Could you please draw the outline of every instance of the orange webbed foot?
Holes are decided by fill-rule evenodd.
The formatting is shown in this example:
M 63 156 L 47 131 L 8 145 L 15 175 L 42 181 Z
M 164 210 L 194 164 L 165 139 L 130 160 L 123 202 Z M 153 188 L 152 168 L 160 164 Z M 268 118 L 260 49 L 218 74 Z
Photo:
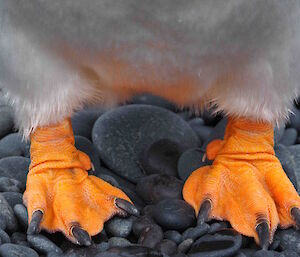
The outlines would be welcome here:
M 214 141 L 207 146 L 207 157 L 214 160 L 213 165 L 200 168 L 193 172 L 184 185 L 183 192 L 184 199 L 193 206 L 200 222 L 210 219 L 228 220 L 231 223 L 232 227 L 242 234 L 255 238 L 256 242 L 266 249 L 273 238 L 274 233 L 278 225 L 284 228 L 294 225 L 300 225 L 300 197 L 283 170 L 279 160 L 276 158 L 273 147 L 273 128 L 271 124 L 256 122 L 244 119 L 229 119 L 224 139 Z
M 87 172 L 91 167 L 91 163 L 88 156 L 74 147 L 74 138 L 71 125 L 70 120 L 66 120 L 60 124 L 37 129 L 31 136 L 31 162 L 30 169 L 27 179 L 27 187 L 24 196 L 24 201 L 28 210 L 29 221 L 28 234 L 38 233 L 41 228 L 51 232 L 57 231 L 61 231 L 73 242 L 83 245 L 90 245 L 91 241 L 90 236 L 96 235 L 102 230 L 104 222 L 116 214 L 123 215 L 129 214 L 138 215 L 138 211 L 132 204 L 129 198 L 121 190 L 94 176 L 89 176 Z

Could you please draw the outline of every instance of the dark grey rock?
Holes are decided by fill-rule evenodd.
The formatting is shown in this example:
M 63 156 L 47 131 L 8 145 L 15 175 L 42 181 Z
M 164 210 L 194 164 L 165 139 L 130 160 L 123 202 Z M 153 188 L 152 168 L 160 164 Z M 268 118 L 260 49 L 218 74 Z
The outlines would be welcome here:
M 182 236 L 178 231 L 174 230 L 168 230 L 164 232 L 164 238 L 172 241 L 176 243 L 177 244 L 181 243 L 182 241 Z
M 215 113 L 215 108 L 213 107 L 209 109 L 205 108 L 201 115 L 201 116 L 204 121 L 206 125 L 213 126 L 214 126 L 222 119 L 222 115 Z
M 4 192 L 2 193 L 1 193 L 7 201 L 9 205 L 13 208 L 16 204 L 22 204 L 23 202 L 23 195 L 21 193 L 15 192 Z
M 103 180 L 115 187 L 118 187 L 119 189 L 120 186 L 116 179 L 110 175 L 104 174 L 100 174 L 96 177 L 98 177 Z
M 298 254 L 297 253 L 297 252 L 290 250 L 284 250 L 286 251 L 282 251 L 281 254 L 282 256 L 279 257 L 299 257 L 300 255 Z
M 290 117 L 289 121 L 290 127 L 295 128 L 299 133 L 300 131 L 300 110 L 299 110 L 295 108 L 293 110 L 294 114 L 290 115 Z
M 181 111 L 183 112 L 178 112 L 177 115 L 181 118 L 186 121 L 189 121 L 192 117 L 193 116 L 191 112 L 192 111 Z
M 131 181 L 135 182 L 144 175 L 140 167 L 139 158 L 142 152 L 153 143 L 161 139 L 165 138 L 176 142 L 184 147 L 189 148 L 196 146 L 197 136 L 186 122 L 173 113 L 165 109 L 157 107 L 144 105 L 132 105 L 120 107 L 99 117 L 94 126 L 92 135 L 93 141 L 99 151 L 101 158 L 109 168 L 121 176 L 126 178 Z
M 176 111 L 177 109 L 177 108 L 174 104 L 163 98 L 162 97 L 150 94 L 141 94 L 133 97 L 130 102 L 132 103 L 130 104 L 135 104 L 150 105 L 160 107 L 167 109 L 171 111 Z
M 32 247 L 38 252 L 43 254 L 47 254 L 51 252 L 56 252 L 54 253 L 62 254 L 63 252 L 60 248 L 46 237 L 40 234 L 38 235 L 29 235 L 27 236 L 27 240 Z
M 96 257 L 120 257 L 120 255 L 119 254 L 105 251 L 105 252 L 100 253 L 95 256 Z M 131 257 L 130 255 L 129 257 Z
M 6 177 L 15 179 L 20 181 L 21 182 L 23 187 L 25 188 L 28 171 L 30 162 L 30 159 L 25 157 L 17 156 L 13 156 L 11 157 L 6 157 L 0 160 L 0 177 Z
M 152 144 L 147 148 L 143 151 L 139 159 L 140 160 L 140 164 L 143 170 L 147 174 L 164 174 L 172 176 L 177 176 L 177 163 L 180 156 L 184 149 L 181 145 L 168 139 L 160 139 Z
M 91 108 L 80 111 L 74 114 L 71 119 L 74 135 L 86 137 L 86 138 L 91 139 L 91 134 L 93 126 L 95 122 L 98 118 L 104 111 L 103 109 L 95 107 L 96 108 Z
M 125 238 L 131 233 L 132 229 L 133 221 L 134 221 L 134 217 L 124 218 L 116 217 L 117 216 L 114 217 L 105 223 L 105 230 L 108 234 L 113 236 L 116 237 L 121 237 Z
M 200 225 L 198 225 L 195 227 L 191 227 L 184 231 L 182 235 L 183 240 L 190 238 L 193 238 L 191 239 L 195 240 L 200 237 L 208 233 L 210 226 L 208 224 L 204 223 Z
M 284 132 L 279 142 L 281 144 L 287 146 L 295 144 L 297 139 L 298 134 L 296 129 L 292 128 L 287 128 Z
M 242 254 L 247 257 L 252 257 L 256 251 L 255 249 L 250 249 L 246 248 L 248 249 L 240 249 L 238 253 L 241 254 Z
M 203 160 L 204 154 L 205 156 L 205 151 L 199 148 L 195 148 L 191 149 L 186 150 L 188 151 L 183 152 L 178 161 L 177 167 L 178 169 L 178 176 L 184 181 L 190 176 L 192 172 L 201 167 L 205 166 L 209 164 L 209 162 Z
M 211 224 L 209 229 L 208 232 L 208 233 L 212 234 L 220 230 L 227 228 L 229 228 L 229 223 L 227 222 L 216 222 Z
M 30 147 L 30 146 L 29 142 L 25 142 L 25 140 L 22 140 L 22 136 L 18 133 L 11 133 L 13 134 L 9 134 L 1 139 L 0 142 L 0 159 L 10 156 L 20 156 L 29 157 Z
M 0 177 L 0 192 L 20 192 L 24 191 L 24 188 L 21 182 L 15 179 L 11 178 L 4 177 Z
M 125 247 L 131 245 L 131 242 L 124 238 L 120 237 L 111 237 L 108 241 L 110 249 L 112 247 Z
M 300 234 L 299 232 L 292 228 L 288 229 L 282 230 L 278 230 L 275 234 L 275 239 L 281 240 L 280 241 L 280 248 L 284 250 L 291 250 L 297 252 L 300 256 Z
M 94 170 L 90 170 L 89 173 L 90 175 L 94 175 L 96 174 L 96 170 L 99 170 L 101 166 L 100 161 L 96 147 L 93 145 L 91 141 L 86 138 L 82 136 L 75 136 L 75 147 L 79 150 L 85 153 L 89 156 L 92 163 L 94 167 Z
M 171 256 L 176 253 L 177 249 L 177 247 L 176 243 L 172 241 L 167 239 L 164 239 L 158 243 L 155 247 L 155 249 L 156 249 L 160 252 L 168 255 Z
M 14 125 L 14 116 L 13 111 L 11 107 L 7 106 L 1 104 L 0 109 L 0 139 L 2 138 L 11 132 L 12 132 Z
M 153 217 L 153 213 L 155 206 L 156 205 L 147 205 L 142 209 L 141 214 L 141 215 L 145 215 L 151 217 Z
M 15 215 L 16 216 L 18 220 L 20 225 L 26 230 L 27 230 L 28 224 L 28 215 L 26 207 L 22 204 L 16 204 L 13 208 Z
M 147 228 L 151 227 L 155 223 L 151 217 L 147 216 L 140 216 L 142 217 L 138 217 L 133 223 L 133 227 L 132 227 L 134 235 L 137 237 L 139 237 L 143 231 Z
M 161 201 L 155 205 L 154 214 L 153 212 L 155 221 L 165 229 L 174 230 L 184 230 L 191 226 L 195 224 L 195 213 L 193 208 L 183 200 L 173 199 L 167 199 Z
M 109 249 L 109 247 L 110 247 L 108 242 L 101 242 L 101 243 L 96 245 L 97 250 L 101 252 L 103 252 Z
M 95 245 L 92 245 L 88 247 L 79 247 L 74 245 L 74 247 L 70 247 L 65 253 L 63 256 L 64 257 L 85 257 L 98 256 L 97 253 L 98 255 L 100 251 L 99 250 Z
M 155 204 L 162 200 L 167 199 L 182 199 L 182 193 L 183 182 L 172 176 L 155 174 L 139 179 L 137 185 L 136 190 L 139 195 L 144 201 L 147 204 Z
M 153 224 L 153 225 L 144 229 L 139 238 L 138 243 L 139 244 L 140 244 L 147 247 L 154 248 L 163 238 L 163 232 L 160 226 Z
M 115 257 L 119 256 L 130 257 L 136 256 L 143 257 L 167 257 L 155 250 L 148 247 L 137 245 L 131 245 L 133 246 L 121 247 L 114 247 L 108 250 L 109 253 L 121 254 L 119 255 L 103 255 L 107 253 L 107 252 L 102 253 L 102 255 L 97 255 L 97 257 Z
M 8 243 L 4 244 L 3 243 L 0 247 L 0 256 L 3 257 L 37 257 L 39 256 L 36 251 L 28 247 L 20 245 Z
M 194 242 L 195 241 L 191 238 L 190 238 L 183 240 L 178 246 L 177 250 L 179 251 L 177 252 L 185 253 L 189 250 Z
M 190 257 L 218 257 L 223 257 L 232 256 L 238 252 L 241 247 L 242 243 L 242 236 L 234 230 L 230 229 L 226 229 L 218 232 L 213 235 L 207 235 L 203 236 L 194 242 L 191 248 L 188 253 Z
M 1 229 L 0 230 L 0 239 L 2 244 L 5 243 L 10 243 L 11 241 L 9 236 L 6 232 Z
M 262 250 L 258 250 L 260 251 L 255 252 L 253 256 L 254 257 L 283 257 L 283 255 L 281 253 L 273 251 Z
M 2 194 L 0 194 L 0 217 L 4 219 L 6 222 L 6 228 L 9 232 L 13 232 L 17 231 L 18 227 L 17 221 L 16 219 L 12 208 L 8 203 Z
M 213 127 L 202 125 L 197 125 L 189 123 L 197 135 L 199 140 L 198 141 L 198 146 L 201 146 L 204 141 L 209 137 L 213 130 Z
M 24 243 L 29 244 L 25 241 L 27 241 L 27 235 L 24 233 L 18 232 L 14 232 L 11 236 L 11 242 L 15 244 L 21 244 L 23 245 Z

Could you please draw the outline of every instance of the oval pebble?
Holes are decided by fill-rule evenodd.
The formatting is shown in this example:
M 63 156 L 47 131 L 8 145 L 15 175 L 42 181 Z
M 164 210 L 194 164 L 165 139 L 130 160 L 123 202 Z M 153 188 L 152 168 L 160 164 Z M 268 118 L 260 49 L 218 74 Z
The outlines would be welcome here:
M 2 194 L 0 194 L 0 217 L 4 219 L 6 222 L 6 228 L 9 232 L 13 232 L 17 231 L 18 227 L 18 224 L 12 208 L 8 203 Z
M 153 213 L 155 221 L 165 229 L 174 230 L 180 230 L 178 231 L 184 230 L 191 226 L 195 224 L 195 213 L 193 208 L 183 200 L 173 199 L 168 199 L 160 201 L 157 205 L 156 203 Z
M 155 224 L 155 223 L 151 217 L 145 215 L 145 216 L 138 217 L 133 223 L 133 227 L 132 227 L 134 235 L 137 237 L 139 237 L 143 231 L 147 228 L 153 226 L 151 225 Z
M 29 244 L 25 241 L 27 241 L 27 235 L 24 233 L 18 232 L 14 232 L 11 236 L 11 242 L 15 244 L 25 244 L 23 243 Z
M 205 153 L 206 152 L 199 148 L 192 148 L 194 149 L 189 149 L 186 151 L 182 153 L 182 154 L 178 160 L 177 169 L 178 167 L 178 176 L 184 181 L 190 176 L 192 172 L 201 167 L 205 166 L 209 164 L 210 163 L 203 159 Z
M 26 230 L 27 230 L 28 224 L 28 215 L 26 207 L 22 204 L 16 204 L 13 209 L 16 217 L 17 217 L 18 220 L 20 225 Z
M 128 218 L 125 218 L 117 217 L 116 216 L 114 217 L 105 223 L 105 230 L 108 234 L 113 236 L 116 237 L 122 237 L 126 238 L 131 232 L 134 218 L 132 216 Z
M 23 195 L 21 193 L 15 192 L 3 192 L 1 193 L 7 201 L 9 205 L 13 208 L 16 204 L 22 204 L 23 202 Z
M 121 176 L 133 182 L 137 182 L 137 179 L 143 177 L 144 175 L 140 167 L 139 158 L 144 150 L 152 144 L 157 141 L 164 138 L 176 142 L 184 147 L 189 148 L 196 147 L 197 137 L 189 125 L 183 120 L 175 114 L 163 108 L 147 105 L 131 105 L 119 107 L 112 111 L 107 112 L 99 117 L 94 126 L 92 134 L 93 142 L 96 146 L 104 163 L 112 170 Z
M 131 242 L 124 238 L 120 237 L 111 237 L 108 241 L 110 249 L 112 247 L 125 247 L 131 245 Z
M 45 254 L 47 254 L 51 252 L 54 252 L 60 254 L 64 252 L 56 245 L 46 237 L 40 234 L 38 235 L 29 235 L 27 236 L 27 240 L 32 247 L 38 252 Z
M 183 240 L 190 238 L 193 238 L 191 239 L 195 240 L 200 237 L 208 233 L 210 226 L 208 224 L 204 223 L 199 225 L 198 225 L 195 227 L 191 227 L 184 231 L 182 235 Z
M 261 250 L 258 251 L 254 253 L 255 254 L 251 256 L 255 257 L 283 257 L 283 255 L 281 253 L 273 251 Z
M 220 230 L 222 230 L 228 228 L 230 227 L 228 226 L 230 226 L 228 222 L 217 222 L 210 224 L 210 227 L 208 233 L 212 234 Z
M 171 240 L 177 244 L 181 243 L 182 241 L 182 236 L 178 231 L 174 230 L 168 230 L 164 232 L 164 238 L 167 239 Z
M 15 179 L 6 177 L 0 177 L 0 192 L 19 192 L 24 191 L 24 190 L 23 186 L 21 182 Z
M 241 247 L 242 243 L 242 236 L 234 230 L 230 229 L 225 229 L 227 230 L 222 230 L 218 232 L 213 235 L 207 235 L 203 236 L 194 242 L 191 248 L 188 253 L 190 257 L 227 257 L 232 256 L 238 252 Z
M 22 141 L 22 136 L 18 133 L 12 133 L 0 139 L 0 159 L 10 156 L 20 156 L 29 157 L 30 146 L 31 145 L 23 140 Z
M 3 243 L 0 247 L 0 256 L 3 257 L 37 257 L 39 256 L 36 251 L 28 247 L 20 245 L 8 243 L 4 244 Z
M 300 233 L 294 229 L 290 228 L 291 229 L 280 230 L 279 229 L 275 235 L 275 239 L 278 239 L 280 242 L 280 248 L 283 250 L 291 250 L 297 252 L 300 256 L 300 243 L 299 245 L 300 239 Z
M 10 243 L 11 241 L 9 236 L 6 232 L 1 229 L 0 230 L 0 239 L 2 244 L 5 243 Z
M 191 238 L 190 238 L 183 240 L 178 246 L 177 250 L 179 251 L 177 252 L 185 253 L 189 250 L 194 242 L 195 241 Z
M 292 128 L 287 128 L 284 132 L 279 142 L 281 144 L 287 146 L 295 144 L 295 143 L 297 139 L 298 134 L 296 129 Z
M 13 110 L 10 106 L 4 105 L 1 102 L 0 109 L 0 139 L 7 135 L 8 134 L 13 130 L 14 124 L 14 117 Z
M 177 176 L 177 163 L 180 156 L 184 149 L 182 146 L 175 142 L 168 139 L 160 139 L 152 144 L 147 148 L 143 151 L 139 159 L 140 160 L 140 164 L 142 168 L 146 174 L 164 174 L 172 176 Z
M 153 225 L 144 229 L 139 238 L 138 243 L 139 244 L 140 244 L 147 247 L 154 248 L 158 242 L 159 243 L 163 238 L 163 232 L 160 226 L 153 224 Z
M 176 243 L 172 241 L 167 239 L 164 239 L 158 243 L 155 247 L 155 249 L 162 253 L 166 254 L 170 256 L 172 256 L 177 251 L 177 247 Z
M 162 200 L 167 199 L 182 199 L 182 193 L 183 182 L 172 176 L 155 174 L 139 179 L 137 185 L 136 190 L 140 197 L 144 200 L 146 204 L 155 204 Z
M 121 254 L 119 255 L 111 256 L 114 257 L 126 256 L 130 257 L 134 256 L 147 257 L 166 257 L 168 256 L 164 256 L 156 250 L 152 249 L 148 247 L 137 245 L 131 245 L 133 246 L 121 247 L 114 247 L 108 250 L 109 253 Z M 110 255 L 104 255 L 108 252 L 103 252 L 102 255 L 97 255 L 97 257 L 110 257 Z

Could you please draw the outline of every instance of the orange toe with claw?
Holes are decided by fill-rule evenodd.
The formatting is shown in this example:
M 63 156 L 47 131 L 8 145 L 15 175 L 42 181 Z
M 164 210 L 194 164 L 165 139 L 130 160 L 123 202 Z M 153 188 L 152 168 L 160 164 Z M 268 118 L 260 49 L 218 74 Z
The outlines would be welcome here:
M 300 208 L 300 197 L 284 172 L 281 165 L 274 152 L 273 131 L 272 124 L 255 122 L 245 119 L 232 119 L 229 119 L 225 134 L 224 140 L 218 140 L 214 141 L 207 146 L 207 157 L 214 160 L 212 165 L 200 168 L 193 172 L 184 185 L 183 192 L 184 199 L 193 206 L 197 215 L 201 207 L 201 214 L 206 213 L 208 219 L 228 220 L 234 229 L 247 236 L 254 237 L 257 243 L 263 244 L 263 240 L 271 242 L 275 231 L 278 225 L 285 227 L 296 225 L 297 217 L 293 216 L 293 207 Z M 261 232 L 261 227 L 264 227 L 263 232 Z
M 116 214 L 120 214 L 125 215 L 126 208 L 134 208 L 131 204 L 129 198 L 119 189 L 112 186 L 108 183 L 94 176 L 89 176 L 87 172 L 91 167 L 91 163 L 89 157 L 85 154 L 77 150 L 74 145 L 74 137 L 70 121 L 69 119 L 59 124 L 51 126 L 38 128 L 31 136 L 31 161 L 30 170 L 27 179 L 27 187 L 24 196 L 24 202 L 27 206 L 29 219 L 32 231 L 33 223 L 37 223 L 36 217 L 41 217 L 38 222 L 39 229 L 44 229 L 48 231 L 61 231 L 73 242 L 80 243 L 80 233 L 84 232 L 88 237 L 97 234 L 102 230 L 104 222 Z M 34 213 L 42 213 L 42 215 L 35 215 L 35 220 L 31 220 Z M 74 227 L 82 229 L 74 231 Z M 122 199 L 127 201 L 118 201 Z

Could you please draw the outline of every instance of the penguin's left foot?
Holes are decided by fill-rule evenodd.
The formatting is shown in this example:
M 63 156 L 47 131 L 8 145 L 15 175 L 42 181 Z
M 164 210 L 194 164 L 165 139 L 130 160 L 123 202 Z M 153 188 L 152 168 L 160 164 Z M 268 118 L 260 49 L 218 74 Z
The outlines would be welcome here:
M 194 208 L 200 223 L 211 219 L 226 220 L 230 222 L 233 228 L 242 234 L 251 237 L 266 250 L 272 241 L 274 233 L 278 225 L 284 228 L 291 226 L 300 226 L 300 198 L 284 171 L 274 152 L 273 126 L 268 123 L 255 122 L 250 120 L 230 118 L 226 130 L 224 140 L 215 140 L 208 145 L 206 150 L 208 159 L 214 160 L 212 165 L 200 168 L 193 172 L 184 185 L 183 192 L 184 199 Z

